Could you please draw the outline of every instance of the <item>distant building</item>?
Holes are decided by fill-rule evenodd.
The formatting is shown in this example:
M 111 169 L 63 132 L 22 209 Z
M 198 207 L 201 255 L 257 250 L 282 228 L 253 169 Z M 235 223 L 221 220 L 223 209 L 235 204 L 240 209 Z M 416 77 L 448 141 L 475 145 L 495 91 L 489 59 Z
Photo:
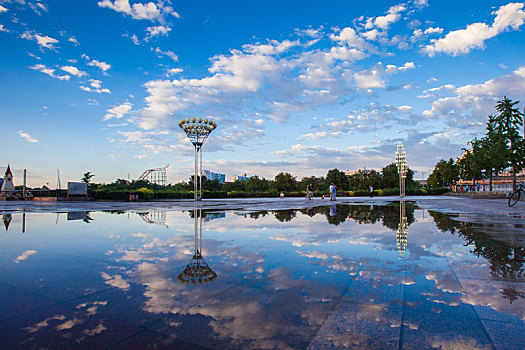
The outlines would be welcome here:
M 246 176 L 248 175 L 245 173 L 244 174 L 238 175 L 236 175 L 232 176 L 232 182 L 234 182 L 238 180 L 241 181 L 245 181 L 246 179 L 246 181 L 250 179 L 250 176 Z
M 215 173 L 208 170 L 204 170 L 204 175 L 209 181 L 218 180 L 220 184 L 221 183 L 224 183 L 226 179 L 226 175 L 221 173 Z
M 367 170 L 365 166 L 364 166 L 362 167 L 361 167 L 357 170 L 345 170 L 344 172 L 346 176 L 350 176 L 355 174 L 361 171 L 362 172 L 366 172 L 370 170 Z
M 15 189 L 13 182 L 13 175 L 10 169 L 10 166 L 8 165 L 7 169 L 4 176 L 3 181 L 0 186 L 0 196 L 5 196 L 3 197 L 11 196 L 13 193 Z
M 217 219 L 224 218 L 226 216 L 224 212 L 221 212 L 217 213 L 206 213 L 204 219 L 205 222 Z

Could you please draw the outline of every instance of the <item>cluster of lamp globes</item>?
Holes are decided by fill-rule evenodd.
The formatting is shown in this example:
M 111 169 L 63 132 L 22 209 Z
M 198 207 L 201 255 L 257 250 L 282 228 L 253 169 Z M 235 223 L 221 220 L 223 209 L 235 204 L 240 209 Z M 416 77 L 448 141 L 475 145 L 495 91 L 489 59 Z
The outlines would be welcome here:
M 209 119 L 197 118 L 194 117 L 182 119 L 178 122 L 178 126 L 184 130 L 188 135 L 200 135 L 209 134 L 217 127 L 217 123 Z

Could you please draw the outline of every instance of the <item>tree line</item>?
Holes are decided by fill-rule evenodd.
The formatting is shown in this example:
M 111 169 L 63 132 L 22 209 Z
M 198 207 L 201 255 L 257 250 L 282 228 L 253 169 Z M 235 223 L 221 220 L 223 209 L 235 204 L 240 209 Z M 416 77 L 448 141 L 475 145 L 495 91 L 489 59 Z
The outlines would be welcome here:
M 360 170 L 349 176 L 337 168 L 329 170 L 325 176 L 320 178 L 313 176 L 304 177 L 300 179 L 288 172 L 281 172 L 272 179 L 268 179 L 255 175 L 246 180 L 238 180 L 234 182 L 221 183 L 217 180 L 209 180 L 203 176 L 202 183 L 203 191 L 216 192 L 244 192 L 248 193 L 265 192 L 304 192 L 309 184 L 313 184 L 314 192 L 321 193 L 328 192 L 329 184 L 334 183 L 339 191 L 368 191 L 370 187 L 376 189 L 394 189 L 399 187 L 399 176 L 396 164 L 392 163 L 383 168 L 381 172 L 374 170 Z M 155 191 L 166 190 L 180 192 L 193 192 L 193 175 L 186 181 L 181 182 L 162 187 L 143 180 L 128 181 L 123 179 L 117 179 L 114 183 L 106 184 L 90 184 L 92 173 L 86 173 L 82 181 L 89 183 L 92 190 L 136 190 L 146 188 Z M 414 188 L 419 185 L 413 180 L 414 170 L 407 169 L 406 188 Z
M 525 168 L 525 141 L 520 131 L 524 124 L 523 119 L 524 115 L 517 106 L 520 101 L 513 101 L 505 96 L 496 105 L 497 115 L 489 114 L 485 134 L 480 138 L 475 138 L 469 142 L 467 147 L 462 149 L 464 153 L 455 161 L 451 158 L 447 161 L 442 159 L 436 164 L 428 179 L 428 183 L 430 187 L 449 186 L 461 178 L 471 180 L 474 185 L 476 180 L 489 178 L 489 190 L 492 191 L 493 176 L 498 174 L 507 169 L 511 171 L 513 182 L 513 189 L 516 189 L 516 174 Z

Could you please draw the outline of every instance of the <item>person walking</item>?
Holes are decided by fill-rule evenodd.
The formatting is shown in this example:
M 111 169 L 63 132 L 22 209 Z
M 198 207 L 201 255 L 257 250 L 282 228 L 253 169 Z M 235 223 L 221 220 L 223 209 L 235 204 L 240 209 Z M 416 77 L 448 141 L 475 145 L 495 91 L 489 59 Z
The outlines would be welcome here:
M 313 196 L 313 184 L 309 184 L 307 187 L 307 195 L 309 200 L 312 200 Z
M 334 183 L 333 195 L 334 199 L 335 202 L 336 199 L 337 191 L 337 187 Z
M 373 192 L 374 190 L 373 186 L 370 186 L 369 189 L 369 195 L 372 199 L 373 196 Z
M 330 201 L 333 201 L 334 199 L 334 185 L 332 182 L 329 187 Z

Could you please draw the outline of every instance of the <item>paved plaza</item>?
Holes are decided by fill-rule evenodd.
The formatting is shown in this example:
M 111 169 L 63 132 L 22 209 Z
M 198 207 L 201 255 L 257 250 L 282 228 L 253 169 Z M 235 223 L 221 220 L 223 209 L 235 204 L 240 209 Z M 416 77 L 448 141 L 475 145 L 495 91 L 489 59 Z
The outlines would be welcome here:
M 0 239 L 0 294 L 3 300 L 0 310 L 0 348 L 173 349 L 218 349 L 277 348 L 316 349 L 522 349 L 525 342 L 525 278 L 523 274 L 525 235 L 525 201 L 510 209 L 505 199 L 479 199 L 451 196 L 405 197 L 406 205 L 400 205 L 398 197 L 340 198 L 335 202 L 319 198 L 309 201 L 303 198 L 208 200 L 196 203 L 189 200 L 145 202 L 0 202 L 0 216 L 11 221 L 11 226 Z M 207 284 L 185 285 L 181 278 L 193 253 L 213 276 Z

